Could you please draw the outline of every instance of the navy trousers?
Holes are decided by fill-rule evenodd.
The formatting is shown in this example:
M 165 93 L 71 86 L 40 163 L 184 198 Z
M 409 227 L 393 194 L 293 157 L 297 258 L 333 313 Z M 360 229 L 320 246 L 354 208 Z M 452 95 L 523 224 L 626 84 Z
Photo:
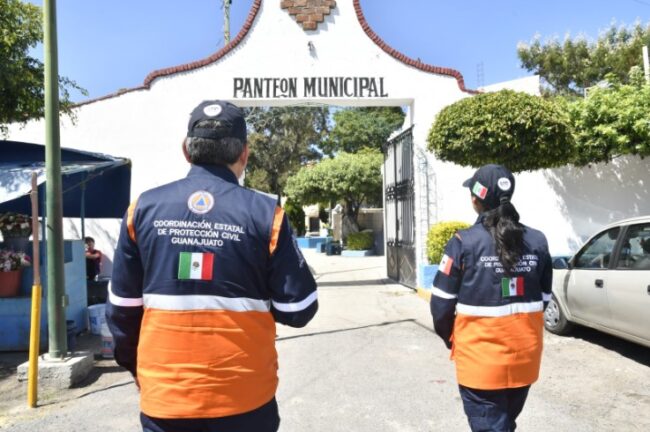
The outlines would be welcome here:
M 459 385 L 460 394 L 463 402 L 464 410 L 467 416 L 472 432 L 511 432 L 516 430 L 516 419 L 522 410 L 524 406 L 530 387 L 528 386 L 517 388 L 493 390 L 481 390 L 473 389 Z
M 141 413 L 140 418 L 144 432 L 262 432 L 275 432 L 279 429 L 280 420 L 277 403 L 274 397 L 270 402 L 255 410 L 242 414 L 225 417 L 201 419 L 163 419 L 153 418 Z

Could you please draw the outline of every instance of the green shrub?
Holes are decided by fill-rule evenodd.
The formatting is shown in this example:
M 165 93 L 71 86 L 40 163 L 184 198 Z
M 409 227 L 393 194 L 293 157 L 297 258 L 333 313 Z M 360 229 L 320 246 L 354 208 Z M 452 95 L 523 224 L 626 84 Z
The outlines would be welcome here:
M 290 224 L 295 232 L 296 236 L 300 237 L 305 235 L 306 228 L 305 223 L 305 214 L 302 206 L 298 203 L 290 199 L 285 202 L 284 209 Z
M 489 163 L 503 164 L 514 172 L 519 172 L 566 165 L 571 161 L 574 154 L 575 142 L 572 137 L 569 117 L 561 105 L 552 100 L 509 90 L 503 90 L 498 92 L 481 94 L 470 98 L 465 98 L 446 107 L 438 114 L 428 136 L 428 149 L 434 152 L 439 159 L 454 162 L 460 165 L 476 167 Z
M 369 250 L 373 249 L 374 245 L 374 238 L 372 230 L 364 230 L 364 231 L 349 234 L 347 238 L 347 250 Z
M 468 228 L 472 225 L 458 221 L 450 221 L 448 222 L 441 222 L 434 225 L 430 228 L 427 238 L 427 256 L 430 264 L 436 264 L 441 261 L 445 247 L 447 243 L 457 231 Z

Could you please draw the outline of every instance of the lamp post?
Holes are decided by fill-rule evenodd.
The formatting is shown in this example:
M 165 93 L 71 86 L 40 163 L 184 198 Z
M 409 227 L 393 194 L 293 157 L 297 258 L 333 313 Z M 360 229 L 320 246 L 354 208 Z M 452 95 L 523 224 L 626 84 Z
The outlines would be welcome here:
M 67 350 L 65 308 L 67 300 L 65 296 L 63 235 L 62 214 L 61 156 L 60 145 L 59 118 L 59 93 L 56 12 L 56 0 L 44 0 L 43 4 L 44 20 L 44 62 L 46 145 L 45 155 L 46 169 L 46 204 L 47 224 L 46 229 L 47 243 L 47 297 L 49 340 L 49 358 L 54 359 L 61 359 L 66 356 Z

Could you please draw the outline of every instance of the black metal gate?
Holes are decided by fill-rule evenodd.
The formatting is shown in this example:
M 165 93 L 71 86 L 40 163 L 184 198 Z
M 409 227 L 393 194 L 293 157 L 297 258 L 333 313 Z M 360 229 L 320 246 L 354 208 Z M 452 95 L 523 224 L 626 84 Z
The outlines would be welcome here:
M 387 261 L 388 277 L 404 285 L 415 288 L 416 284 L 415 222 L 415 209 L 413 155 L 413 140 L 412 127 L 387 142 L 385 149 L 384 169 L 385 187 L 385 202 L 387 249 L 386 253 Z

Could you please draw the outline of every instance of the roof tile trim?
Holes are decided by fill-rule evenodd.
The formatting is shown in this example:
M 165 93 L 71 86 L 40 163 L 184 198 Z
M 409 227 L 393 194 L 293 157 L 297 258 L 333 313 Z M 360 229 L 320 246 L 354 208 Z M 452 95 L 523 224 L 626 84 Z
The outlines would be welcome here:
M 153 71 L 146 77 L 142 86 L 131 88 L 75 104 L 74 108 L 100 101 L 120 96 L 131 92 L 149 89 L 154 81 L 158 78 L 204 67 L 219 60 L 232 51 L 247 35 L 252 27 L 260 9 L 263 0 L 255 0 L 246 20 L 240 31 L 234 39 L 220 50 L 208 57 L 197 61 Z M 432 66 L 413 59 L 394 49 L 384 42 L 371 28 L 364 16 L 359 0 L 354 0 L 354 8 L 361 26 L 370 39 L 389 55 L 408 65 L 429 73 L 452 76 L 457 80 L 460 89 L 465 92 L 473 94 L 479 93 L 478 91 L 467 89 L 464 83 L 464 79 L 461 73 L 455 69 Z
M 262 0 L 255 0 L 247 18 L 241 29 L 237 35 L 231 42 L 215 53 L 208 57 L 200 60 L 167 68 L 156 70 L 148 74 L 142 86 L 131 88 L 97 98 L 82 102 L 74 105 L 76 107 L 120 96 L 124 94 L 136 91 L 149 89 L 154 80 L 161 77 L 171 75 L 196 69 L 206 66 L 217 61 L 222 58 L 230 52 L 245 38 L 252 27 L 254 22 L 261 7 Z
M 354 0 L 354 8 L 359 22 L 362 28 L 371 40 L 385 52 L 394 58 L 408 65 L 423 71 L 435 74 L 446 75 L 456 78 L 460 90 L 472 94 L 477 94 L 481 92 L 466 88 L 462 74 L 458 71 L 454 69 L 435 66 L 427 64 L 409 57 L 391 47 L 378 36 L 372 29 L 366 20 L 359 0 Z

